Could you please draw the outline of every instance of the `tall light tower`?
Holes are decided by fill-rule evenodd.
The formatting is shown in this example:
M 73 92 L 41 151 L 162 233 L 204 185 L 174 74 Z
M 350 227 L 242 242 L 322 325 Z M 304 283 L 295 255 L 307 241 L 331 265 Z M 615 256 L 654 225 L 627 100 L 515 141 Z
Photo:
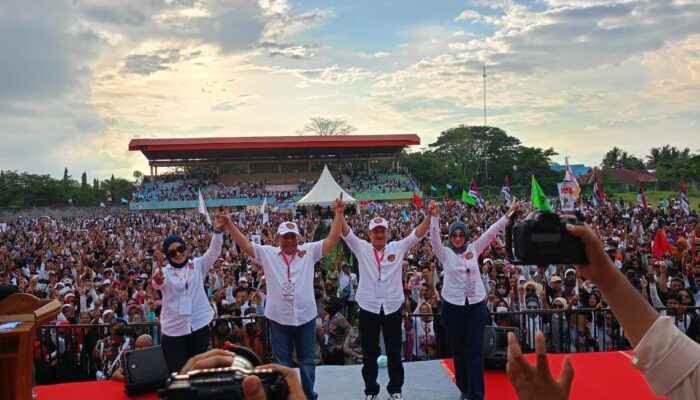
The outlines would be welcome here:
M 482 74 L 483 80 L 483 95 L 484 111 L 483 109 L 484 115 L 484 126 L 487 126 L 487 120 L 486 99 L 486 80 L 487 76 L 485 66 L 485 62 L 483 65 L 483 76 Z

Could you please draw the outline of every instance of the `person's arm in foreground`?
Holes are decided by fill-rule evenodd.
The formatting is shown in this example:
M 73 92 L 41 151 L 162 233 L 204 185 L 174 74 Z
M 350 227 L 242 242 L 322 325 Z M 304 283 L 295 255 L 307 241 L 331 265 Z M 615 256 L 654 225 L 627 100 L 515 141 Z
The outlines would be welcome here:
M 597 285 L 603 297 L 624 329 L 631 343 L 635 347 L 660 315 L 646 302 L 623 274 L 618 270 L 604 250 L 600 241 L 590 228 L 580 225 L 567 225 L 567 229 L 571 234 L 580 238 L 584 243 L 589 264 L 575 266 L 579 274 L 584 276 Z
M 342 199 L 342 192 L 340 195 L 333 203 L 335 215 L 328 237 L 323 240 L 322 255 L 324 257 L 329 254 L 338 243 L 343 225 L 344 221 L 344 215 L 345 205 Z
M 185 374 L 190 371 L 198 369 L 226 367 L 232 365 L 235 354 L 231 352 L 219 349 L 214 349 L 190 358 L 180 372 L 180 374 Z M 288 386 L 288 393 L 287 400 L 305 400 L 305 395 L 302 389 L 299 378 L 294 370 L 277 364 L 266 364 L 255 369 L 274 369 L 280 372 Z M 244 379 L 242 386 L 245 400 L 266 400 L 267 398 L 261 382 L 259 378 L 255 376 L 249 376 Z

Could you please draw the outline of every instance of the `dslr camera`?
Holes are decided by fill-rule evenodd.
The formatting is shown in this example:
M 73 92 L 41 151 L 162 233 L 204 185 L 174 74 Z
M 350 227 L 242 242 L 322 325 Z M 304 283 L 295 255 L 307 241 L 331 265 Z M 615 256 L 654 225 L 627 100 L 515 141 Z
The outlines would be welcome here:
M 556 213 L 537 211 L 528 214 L 526 218 L 517 224 L 513 223 L 516 213 L 511 216 L 510 221 L 506 228 L 506 248 L 508 257 L 511 263 L 515 264 L 534 265 L 565 264 L 589 264 L 585 251 L 585 246 L 579 238 L 569 234 L 565 228 L 566 224 L 583 225 L 577 219 L 560 216 Z
M 252 375 L 257 376 L 261 381 L 268 400 L 285 400 L 288 395 L 288 386 L 280 372 L 274 369 L 254 369 L 262 363 L 255 353 L 244 347 L 235 346 L 230 350 L 236 353 L 233 364 L 229 367 L 195 370 L 182 374 L 173 373 L 167 380 L 165 389 L 159 391 L 160 398 L 170 400 L 210 399 L 215 400 L 244 400 L 242 383 L 245 378 Z

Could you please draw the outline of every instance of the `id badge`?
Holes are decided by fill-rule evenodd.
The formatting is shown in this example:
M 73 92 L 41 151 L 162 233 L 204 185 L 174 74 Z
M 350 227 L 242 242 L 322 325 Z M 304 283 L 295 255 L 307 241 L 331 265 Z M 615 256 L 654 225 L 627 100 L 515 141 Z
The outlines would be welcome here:
M 378 280 L 377 282 L 375 294 L 377 298 L 386 298 L 387 296 L 387 286 L 385 281 Z
M 470 298 L 475 296 L 476 289 L 475 284 L 473 280 L 469 279 L 466 284 L 465 293 L 465 297 L 470 297 Z
M 188 297 L 184 296 L 180 296 L 179 301 L 178 314 L 181 315 L 190 315 L 191 313 L 191 309 L 192 305 L 190 300 Z
M 282 284 L 282 296 L 283 300 L 285 300 L 290 301 L 294 299 L 295 284 L 291 282 L 286 282 Z

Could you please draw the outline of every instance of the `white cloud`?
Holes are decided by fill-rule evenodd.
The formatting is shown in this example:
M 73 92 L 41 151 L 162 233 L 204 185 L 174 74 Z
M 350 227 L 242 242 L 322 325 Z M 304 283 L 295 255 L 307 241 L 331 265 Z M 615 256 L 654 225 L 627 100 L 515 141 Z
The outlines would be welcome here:
M 479 12 L 472 10 L 465 10 L 460 13 L 455 19 L 456 22 L 461 21 L 476 21 L 481 20 L 482 16 Z

